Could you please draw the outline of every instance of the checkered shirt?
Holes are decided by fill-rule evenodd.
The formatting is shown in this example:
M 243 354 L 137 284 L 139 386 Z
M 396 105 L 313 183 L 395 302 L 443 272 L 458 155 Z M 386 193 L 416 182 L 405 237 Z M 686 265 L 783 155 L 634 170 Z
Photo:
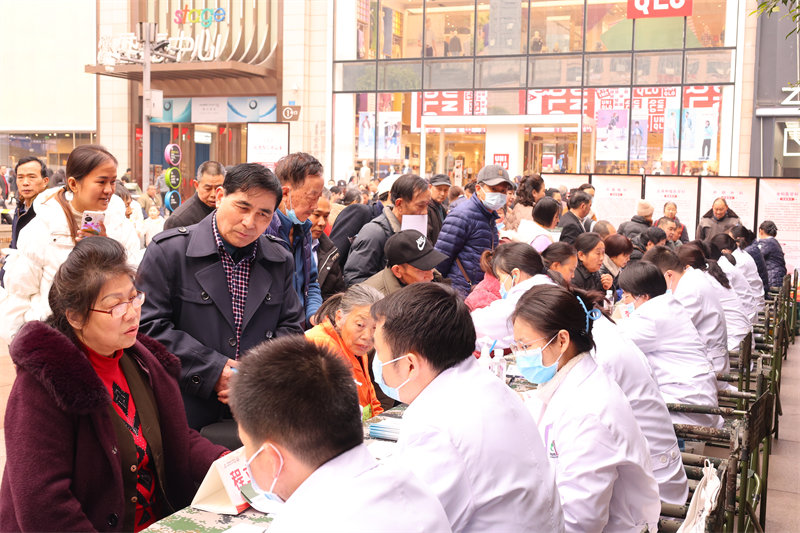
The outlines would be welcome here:
M 215 240 L 226 276 L 229 292 L 231 296 L 236 336 L 236 360 L 239 356 L 241 331 L 249 283 L 251 264 L 255 258 L 258 247 L 258 240 L 254 244 L 252 254 L 236 263 L 225 248 L 224 244 L 217 227 L 215 211 L 212 226 Z

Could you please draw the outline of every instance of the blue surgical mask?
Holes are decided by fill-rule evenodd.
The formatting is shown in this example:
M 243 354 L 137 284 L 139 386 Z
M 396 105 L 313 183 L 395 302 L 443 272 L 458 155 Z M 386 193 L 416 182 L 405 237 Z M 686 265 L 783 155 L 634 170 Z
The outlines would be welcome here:
M 284 460 L 281 453 L 275 446 L 270 443 L 265 444 L 269 446 L 277 453 L 280 459 L 280 464 L 279 469 L 270 486 L 269 490 L 262 489 L 258 484 L 250 466 L 255 459 L 264 449 L 264 444 L 245 462 L 250 475 L 252 488 L 260 495 L 264 497 L 265 499 L 278 502 L 283 502 L 284 500 L 274 493 L 275 485 L 284 465 Z
M 375 382 L 387 396 L 397 401 L 401 401 L 399 397 L 399 391 L 410 379 L 410 377 L 400 385 L 394 388 L 389 386 L 384 382 L 383 375 L 383 366 L 387 365 L 408 357 L 408 354 L 391 360 L 384 363 L 378 358 L 378 354 L 376 353 L 373 359 L 372 368 Z
M 485 194 L 485 198 L 483 201 L 484 206 L 491 211 L 496 211 L 500 209 L 505 206 L 507 201 L 507 197 L 505 193 L 487 192 Z
M 500 280 L 500 285 L 499 292 L 502 299 L 506 299 L 509 291 L 505 289 L 505 280 Z M 512 282 L 512 288 L 513 288 L 516 277 L 515 276 L 511 276 Z M 506 276 L 507 280 L 508 276 Z
M 288 198 L 288 202 L 291 207 L 290 209 L 287 209 L 286 215 L 294 225 L 302 225 L 304 221 L 300 221 L 296 214 L 292 204 L 291 194 L 287 194 Z
M 543 349 L 550 345 L 557 336 L 556 335 L 540 348 L 536 348 L 523 351 L 516 354 L 516 365 L 519 371 L 526 380 L 532 383 L 539 384 L 543 384 L 551 380 L 555 375 L 558 369 L 558 364 L 563 354 L 563 352 L 552 365 L 544 366 L 542 358 Z

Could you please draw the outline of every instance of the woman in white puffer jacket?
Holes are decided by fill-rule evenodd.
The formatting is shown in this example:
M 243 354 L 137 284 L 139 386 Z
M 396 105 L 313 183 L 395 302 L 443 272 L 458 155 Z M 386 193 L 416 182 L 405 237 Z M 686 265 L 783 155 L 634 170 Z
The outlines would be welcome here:
M 82 213 L 86 211 L 105 211 L 105 219 L 100 233 L 119 241 L 126 249 L 130 262 L 137 266 L 142 254 L 134 226 L 125 218 L 125 206 L 121 199 L 114 195 L 117 172 L 117 159 L 102 147 L 97 145 L 82 145 L 72 151 L 66 165 L 67 180 L 64 188 L 50 189 L 39 195 L 34 203 L 36 216 L 21 232 L 18 242 L 18 249 L 7 259 L 4 278 L 5 290 L 0 296 L 0 340 L 9 343 L 20 327 L 27 321 L 45 319 L 50 313 L 48 297 L 54 275 L 79 240 L 89 237 L 93 234 L 80 229 Z

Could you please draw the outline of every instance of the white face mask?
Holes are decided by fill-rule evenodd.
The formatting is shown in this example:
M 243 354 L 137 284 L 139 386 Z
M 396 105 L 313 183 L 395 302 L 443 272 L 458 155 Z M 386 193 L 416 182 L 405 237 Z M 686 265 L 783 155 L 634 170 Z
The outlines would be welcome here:
M 274 491 L 276 483 L 284 465 L 284 460 L 281 453 L 275 446 L 270 443 L 267 443 L 278 455 L 280 459 L 280 464 L 278 472 L 275 476 L 270 486 L 269 490 L 262 489 L 258 484 L 250 466 L 255 459 L 264 449 L 264 444 L 253 454 L 253 456 L 246 460 L 246 465 L 250 475 L 252 488 L 259 494 L 268 500 L 279 502 L 283 502 L 283 499 L 278 496 Z
M 507 195 L 503 193 L 489 192 L 485 192 L 485 198 L 483 201 L 484 206 L 491 211 L 496 211 L 500 209 L 506 205 L 507 199 Z

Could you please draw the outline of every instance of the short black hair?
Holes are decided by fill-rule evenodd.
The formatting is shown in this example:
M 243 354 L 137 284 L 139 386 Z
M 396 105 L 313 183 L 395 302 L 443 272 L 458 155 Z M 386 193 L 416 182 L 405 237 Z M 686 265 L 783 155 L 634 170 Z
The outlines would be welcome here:
M 576 209 L 584 204 L 592 204 L 592 197 L 587 193 L 581 190 L 573 190 L 569 196 L 568 207 L 571 209 Z
M 777 225 L 773 221 L 769 220 L 765 220 L 759 225 L 759 229 L 768 235 L 772 237 L 776 237 L 778 230 Z
M 372 315 L 382 326 L 383 337 L 391 350 L 391 358 L 409 353 L 413 353 L 426 359 L 436 371 L 441 372 L 471 357 L 475 348 L 476 334 L 469 309 L 459 295 L 451 288 L 439 283 L 416 283 L 407 286 L 378 302 L 372 306 Z
M 282 198 L 282 190 L 281 185 L 274 173 L 268 168 L 262 165 L 255 163 L 244 163 L 233 166 L 229 169 L 225 176 L 222 187 L 226 195 L 235 193 L 240 191 L 245 193 L 252 189 L 261 189 L 276 195 L 276 205 L 280 205 Z
M 209 160 L 204 162 L 198 167 L 196 177 L 198 182 L 201 178 L 203 174 L 211 176 L 216 176 L 220 175 L 224 177 L 226 173 L 225 167 L 221 163 L 214 161 Z
M 554 199 L 549 197 L 545 197 L 536 202 L 533 208 L 533 220 L 537 223 L 543 226 L 547 226 L 551 224 L 555 216 L 560 213 L 561 209 L 560 203 Z
M 658 227 L 649 227 L 641 233 L 641 242 L 645 245 L 649 243 L 657 244 L 667 238 L 666 234 L 664 230 Z
M 556 194 L 562 195 L 559 189 L 557 188 L 547 188 L 545 192 L 545 195 L 552 198 Z
M 288 184 L 294 187 L 301 187 L 308 175 L 321 175 L 323 172 L 323 165 L 313 156 L 304 152 L 295 152 L 282 157 L 277 163 L 275 173 L 281 184 Z
M 594 186 L 592 184 L 588 183 L 583 183 L 585 184 L 581 184 L 578 188 L 580 191 L 584 191 L 588 189 L 596 190 Z
M 670 270 L 676 272 L 680 272 L 683 270 L 680 259 L 676 253 L 665 246 L 660 245 L 652 248 L 643 255 L 642 260 L 654 264 L 659 270 L 663 274 Z
M 530 325 L 543 333 L 548 339 L 554 337 L 562 329 L 567 331 L 570 336 L 570 343 L 574 345 L 579 353 L 587 352 L 595 347 L 591 331 L 593 320 L 588 320 L 589 325 L 587 330 L 587 314 L 583 307 L 591 311 L 598 297 L 602 301 L 602 294 L 592 295 L 579 291 L 569 290 L 561 286 L 548 284 L 534 286 L 524 293 L 518 302 L 511 316 L 512 323 L 520 320 Z
M 594 225 L 592 229 L 595 233 L 597 233 L 603 237 L 604 239 L 612 235 L 612 231 L 610 231 L 615 229 L 613 225 L 610 221 L 604 220 L 598 220 Z
M 667 288 L 666 281 L 662 273 L 656 265 L 647 261 L 638 261 L 627 265 L 620 273 L 618 279 L 619 287 L 624 291 L 629 293 L 635 297 L 646 295 L 652 298 L 662 295 L 666 292 Z
M 340 194 L 343 192 L 343 188 L 342 188 L 337 185 L 333 185 L 335 186 L 331 186 L 329 190 L 331 194 Z
M 361 191 L 354 187 L 348 187 L 344 192 L 342 199 L 340 199 L 340 203 L 346 206 L 361 201 Z
M 656 224 L 658 227 L 662 227 L 668 224 L 675 224 L 677 227 L 677 224 L 674 219 L 665 216 L 658 219 Z
M 584 232 L 577 237 L 573 243 L 573 245 L 577 251 L 587 254 L 593 250 L 604 239 L 599 234 L 592 232 Z
M 37 162 L 40 166 L 40 173 L 41 177 L 47 177 L 47 167 L 43 161 L 37 157 L 33 156 L 25 156 L 20 159 L 14 167 L 14 171 L 15 177 L 18 172 L 18 169 L 21 165 L 32 162 Z
M 245 353 L 231 382 L 230 405 L 239 426 L 259 444 L 269 440 L 286 447 L 304 463 L 315 468 L 364 441 L 358 395 L 351 368 L 338 356 L 325 347 L 317 345 L 300 334 L 261 343 Z
M 471 194 L 475 194 L 476 190 L 476 182 L 474 181 L 470 181 L 472 182 L 467 183 L 464 187 L 465 192 L 469 192 Z
M 426 180 L 415 174 L 404 174 L 395 181 L 391 188 L 391 200 L 393 204 L 401 198 L 406 202 L 411 202 L 415 194 L 419 192 L 428 190 L 429 186 Z
M 544 264 L 540 255 L 533 247 L 526 243 L 520 242 L 508 242 L 499 245 L 494 251 L 492 257 L 492 274 L 499 279 L 499 271 L 510 273 L 515 267 L 531 276 L 544 272 Z

